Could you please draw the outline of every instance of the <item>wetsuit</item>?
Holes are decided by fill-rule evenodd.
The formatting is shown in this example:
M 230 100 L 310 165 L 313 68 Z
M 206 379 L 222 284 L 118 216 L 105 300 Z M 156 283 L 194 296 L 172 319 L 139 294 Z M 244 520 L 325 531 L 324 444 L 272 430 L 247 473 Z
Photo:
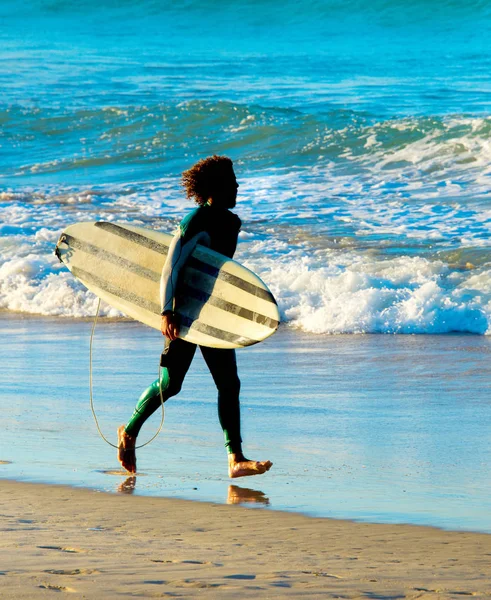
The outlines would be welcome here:
M 218 349 L 200 346 L 200 350 L 218 389 L 218 415 L 224 434 L 226 448 L 229 453 L 241 453 L 240 419 L 240 405 L 239 401 L 240 381 L 237 374 L 235 349 Z M 205 232 L 210 236 L 210 248 L 232 258 L 236 248 L 241 222 L 238 216 L 225 209 L 206 204 L 194 210 L 184 218 L 180 225 L 181 243 L 185 244 L 200 232 Z M 164 401 L 179 393 L 184 379 L 196 351 L 196 345 L 178 338 L 172 342 L 167 341 L 164 356 L 165 365 L 162 370 L 162 393 Z M 137 436 L 143 424 L 160 406 L 159 380 L 155 380 L 141 395 L 134 412 L 125 428 L 128 435 Z

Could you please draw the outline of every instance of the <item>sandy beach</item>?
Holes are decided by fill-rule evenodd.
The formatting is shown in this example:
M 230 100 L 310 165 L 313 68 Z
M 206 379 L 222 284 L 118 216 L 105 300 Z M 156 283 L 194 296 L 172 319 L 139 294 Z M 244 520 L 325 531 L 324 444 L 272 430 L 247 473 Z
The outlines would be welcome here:
M 1 521 L 0 556 L 1 598 L 22 599 L 59 597 L 60 592 L 83 598 L 159 597 L 254 598 L 460 598 L 464 596 L 488 597 L 491 593 L 491 535 L 444 531 L 434 528 L 403 525 L 386 525 L 311 518 L 300 515 L 170 499 L 108 494 L 90 490 L 2 481 L 0 499 Z
M 87 349 L 89 322 L 3 316 L 0 329 L 8 339 L 0 390 L 9 412 L 5 414 L 0 460 L 0 596 L 3 600 L 59 597 L 65 593 L 81 598 L 161 597 L 254 598 L 454 598 L 491 596 L 491 535 L 489 513 L 487 386 L 489 339 L 475 336 L 328 336 L 317 340 L 284 329 L 270 341 L 240 355 L 244 383 L 243 407 L 249 449 L 272 458 L 275 466 L 266 476 L 230 481 L 224 472 L 223 450 L 217 429 L 215 393 L 204 364 L 198 358 L 180 398 L 167 405 L 163 434 L 140 455 L 138 477 L 128 477 L 119 469 L 113 449 L 105 446 L 95 430 L 87 400 Z M 96 338 L 96 400 L 104 430 L 111 431 L 132 408 L 132 396 L 153 374 L 160 341 L 151 331 L 132 323 L 101 323 Z M 146 434 L 158 423 L 155 416 Z M 74 358 L 65 360 L 67 347 Z

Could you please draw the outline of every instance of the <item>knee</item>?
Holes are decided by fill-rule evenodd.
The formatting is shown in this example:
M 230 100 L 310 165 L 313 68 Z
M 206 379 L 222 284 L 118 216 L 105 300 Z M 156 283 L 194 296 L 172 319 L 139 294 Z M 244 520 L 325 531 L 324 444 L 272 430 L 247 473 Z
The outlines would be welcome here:
M 173 378 L 164 377 L 160 382 L 158 380 L 154 382 L 154 395 L 160 397 L 159 385 L 161 385 L 162 394 L 165 400 L 178 394 L 181 390 L 182 382 L 171 379 Z
M 165 396 L 168 398 L 177 395 L 181 390 L 182 385 L 178 382 L 174 382 L 170 381 L 168 385 L 166 390 L 165 391 Z
M 220 394 L 228 395 L 233 396 L 239 396 L 240 390 L 241 385 L 240 380 L 237 376 L 232 376 L 234 377 L 225 378 L 217 383 L 217 388 Z

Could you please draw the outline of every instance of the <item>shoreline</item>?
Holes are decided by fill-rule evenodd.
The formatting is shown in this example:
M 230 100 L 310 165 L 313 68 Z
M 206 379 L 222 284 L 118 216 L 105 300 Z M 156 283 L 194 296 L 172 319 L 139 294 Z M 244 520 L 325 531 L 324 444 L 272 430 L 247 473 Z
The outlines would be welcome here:
M 139 492 L 137 486 L 137 480 L 147 479 L 148 474 L 139 472 L 133 475 L 126 473 L 120 466 L 113 469 L 102 469 L 98 472 L 108 476 L 119 478 L 120 483 L 110 489 L 88 483 L 64 482 L 56 480 L 43 480 L 28 476 L 24 477 L 13 475 L 2 477 L 0 472 L 0 488 L 5 484 L 16 484 L 29 486 L 67 489 L 116 497 L 125 496 L 154 499 L 172 502 L 183 502 L 209 506 L 226 506 L 235 505 L 249 511 L 258 511 L 283 515 L 299 516 L 311 520 L 321 520 L 369 525 L 431 529 L 441 532 L 491 536 L 490 530 L 441 525 L 429 523 L 411 522 L 406 520 L 394 521 L 380 520 L 369 517 L 345 516 L 338 514 L 328 515 L 282 507 L 274 506 L 267 495 L 259 489 L 261 477 L 257 476 L 245 477 L 234 479 L 224 477 L 223 485 L 229 489 L 220 499 L 210 499 L 206 497 L 193 497 L 189 494 L 157 495 Z M 13 464 L 10 460 L 0 460 L 0 467 Z M 201 489 L 194 486 L 194 490 Z
M 242 485 L 254 488 L 267 507 L 318 517 L 345 518 L 357 521 L 433 525 L 448 530 L 491 532 L 490 485 L 486 465 L 490 464 L 488 383 L 491 340 L 484 336 L 333 336 L 314 338 L 285 328 L 270 339 L 237 354 L 241 374 L 244 448 L 249 458 L 273 461 L 273 470 Z M 10 340 L 3 350 L 0 392 L 6 407 L 0 460 L 11 462 L 1 467 L 2 478 L 81 487 L 115 492 L 127 477 L 113 476 L 119 468 L 114 450 L 100 441 L 90 410 L 88 392 L 89 323 L 61 323 L 59 319 L 0 319 L 0 332 Z M 216 389 L 199 351 L 179 396 L 166 405 L 164 431 L 152 445 L 138 452 L 138 480 L 134 487 L 134 495 L 179 498 L 226 503 L 229 483 L 223 441 L 216 413 Z M 94 404 L 103 432 L 114 442 L 116 427 L 127 420 L 141 391 L 155 378 L 162 345 L 162 335 L 137 323 L 101 323 L 96 334 L 94 353 Z M 156 432 L 160 416 L 155 414 L 142 432 L 144 442 Z
M 74 598 L 116 598 L 126 595 L 141 597 L 194 597 L 198 594 L 210 598 L 378 597 L 424 597 L 457 598 L 463 595 L 484 596 L 491 594 L 491 534 L 447 531 L 433 527 L 410 525 L 389 525 L 310 517 L 299 514 L 276 511 L 256 511 L 241 507 L 176 499 L 111 494 L 85 489 L 2 480 L 0 502 L 2 516 L 1 559 L 1 580 L 4 597 L 15 599 L 50 597 L 62 591 L 71 592 Z
M 410 333 L 404 332 L 369 332 L 362 331 L 354 333 L 348 332 L 315 333 L 310 331 L 306 331 L 283 320 L 274 336 L 286 331 L 299 336 L 309 337 L 315 340 L 327 338 L 392 337 L 440 337 L 444 338 L 458 336 L 477 338 L 491 338 L 491 333 L 480 333 L 458 330 L 438 333 L 432 332 L 425 333 L 415 332 Z M 63 323 L 93 323 L 95 315 L 87 316 L 51 315 L 0 308 L 0 320 L 6 319 L 32 321 Z M 130 317 L 123 316 L 112 317 L 98 314 L 98 326 L 117 324 L 133 325 L 138 328 L 142 327 L 152 332 L 156 330 Z
M 30 486 L 43 488 L 79 491 L 88 493 L 99 494 L 115 497 L 126 496 L 178 503 L 182 502 L 207 506 L 225 507 L 234 505 L 247 511 L 258 511 L 282 515 L 298 516 L 310 520 L 380 526 L 393 527 L 403 527 L 428 529 L 446 533 L 491 536 L 491 531 L 447 527 L 429 524 L 413 523 L 404 521 L 396 522 L 390 522 L 371 520 L 363 518 L 319 515 L 271 506 L 269 499 L 262 491 L 245 485 L 257 487 L 259 476 L 228 479 L 228 491 L 227 498 L 222 501 L 180 496 L 161 496 L 140 494 L 136 492 L 135 481 L 138 477 L 145 477 L 145 474 L 124 474 L 118 469 L 104 471 L 109 475 L 120 476 L 123 481 L 116 488 L 111 491 L 86 484 L 82 485 L 9 477 L 0 478 L 0 487 L 12 485 Z M 0 460 L 0 466 L 13 463 Z

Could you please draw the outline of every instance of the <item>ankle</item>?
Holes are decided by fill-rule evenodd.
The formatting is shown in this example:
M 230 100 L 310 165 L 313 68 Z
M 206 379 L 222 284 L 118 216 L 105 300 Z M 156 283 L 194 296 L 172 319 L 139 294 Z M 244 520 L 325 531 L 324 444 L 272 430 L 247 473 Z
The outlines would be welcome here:
M 246 460 L 242 452 L 238 453 L 230 453 L 228 456 L 229 463 L 233 463 L 242 462 Z
M 129 434 L 126 430 L 124 425 L 122 425 L 118 430 L 118 435 L 120 438 L 132 443 L 137 441 L 136 440 L 136 435 Z

